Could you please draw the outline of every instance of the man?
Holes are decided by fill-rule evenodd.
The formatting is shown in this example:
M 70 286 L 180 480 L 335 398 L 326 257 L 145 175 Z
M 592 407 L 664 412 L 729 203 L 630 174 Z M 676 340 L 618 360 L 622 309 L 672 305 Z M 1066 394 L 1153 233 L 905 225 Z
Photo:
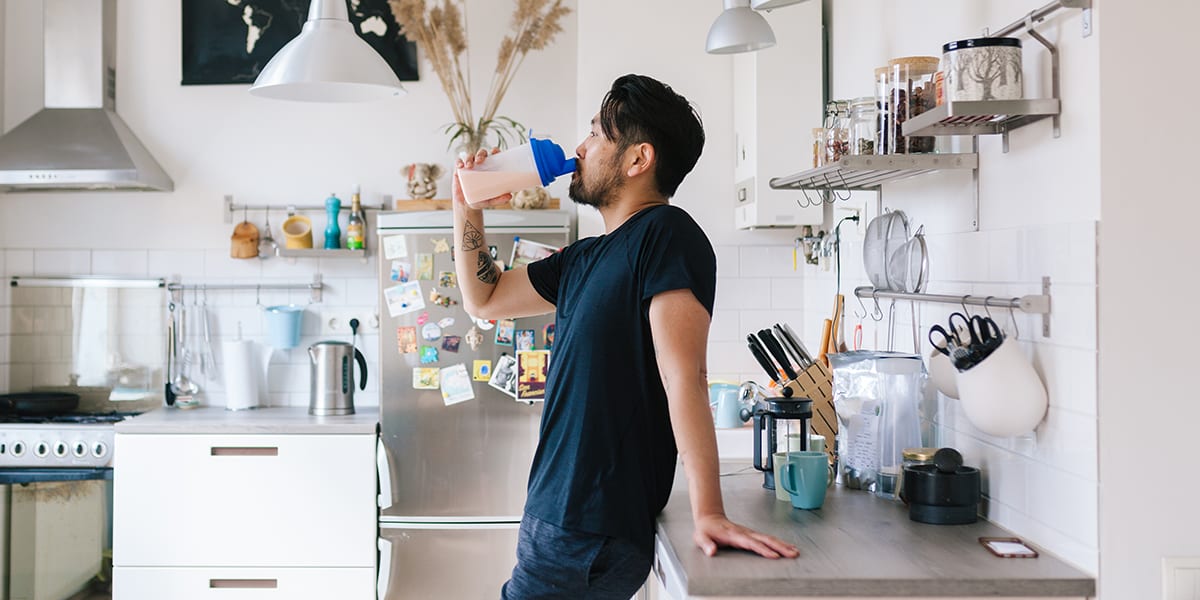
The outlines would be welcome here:
M 742 548 L 772 558 L 798 556 L 796 547 L 727 520 L 720 493 L 715 435 L 707 398 L 706 344 L 715 290 L 715 256 L 707 237 L 686 212 L 667 203 L 700 156 L 705 138 L 700 120 L 688 101 L 658 80 L 628 74 L 615 80 L 591 126 L 591 133 L 576 149 L 577 165 L 569 192 L 575 202 L 596 207 L 604 220 L 606 235 L 580 240 L 547 259 L 501 273 L 487 252 L 482 211 L 466 206 L 456 175 L 453 188 L 457 269 L 467 312 L 481 318 L 511 318 L 554 313 L 557 337 L 549 371 L 539 444 L 534 458 L 519 536 L 517 565 L 502 591 L 503 598 L 628 599 L 643 585 L 652 563 L 654 520 L 668 499 L 678 452 L 686 471 L 696 531 L 694 541 L 711 557 L 719 546 Z M 486 150 L 458 163 L 461 170 L 487 160 Z

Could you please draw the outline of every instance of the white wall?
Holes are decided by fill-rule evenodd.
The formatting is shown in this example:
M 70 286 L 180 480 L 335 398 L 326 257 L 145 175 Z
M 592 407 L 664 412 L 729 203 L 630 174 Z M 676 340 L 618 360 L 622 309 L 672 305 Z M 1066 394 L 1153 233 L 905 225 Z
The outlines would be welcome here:
M 277 239 L 285 205 L 318 206 L 334 191 L 348 203 L 353 184 L 362 184 L 364 204 L 377 205 L 387 196 L 406 198 L 401 166 L 414 161 L 452 163 L 441 127 L 453 117 L 435 74 L 422 58 L 421 81 L 404 83 L 409 95 L 372 104 L 332 105 L 281 102 L 250 97 L 247 85 L 180 86 L 180 3 L 151 0 L 122 0 L 118 6 L 117 110 L 174 179 L 174 193 L 63 193 L 9 194 L 0 199 L 0 248 L 4 248 L 6 274 L 111 274 L 182 278 L 183 283 L 306 282 L 321 272 L 327 285 L 323 303 L 309 307 L 301 347 L 276 355 L 272 371 L 274 403 L 307 405 L 308 360 L 303 348 L 320 337 L 319 314 L 348 308 L 372 312 L 378 304 L 374 257 L 365 264 L 346 259 L 236 260 L 228 258 L 232 225 L 222 221 L 222 196 L 232 194 L 237 202 L 281 207 L 270 215 Z M 499 110 L 538 132 L 574 146 L 576 15 L 572 13 L 552 48 L 528 56 Z M 7 0 L 5 130 L 10 129 L 41 107 L 40 1 Z M 499 41 L 507 31 L 511 4 L 471 0 L 467 3 L 476 107 L 483 104 Z M 221 340 L 234 335 L 239 321 L 250 338 L 263 334 L 254 292 L 212 292 L 208 303 L 219 310 L 217 327 Z M 307 292 L 262 293 L 262 305 L 307 301 Z M 378 365 L 379 332 L 369 330 L 363 344 L 372 370 Z M 5 388 L 26 389 L 34 383 L 26 369 L 14 369 Z M 370 377 L 367 392 L 356 399 L 363 404 L 378 403 L 378 378 Z M 324 229 L 324 211 L 311 213 L 317 230 Z M 449 197 L 449 176 L 440 181 L 440 197 Z M 250 212 L 250 219 L 263 227 L 263 214 Z M 565 199 L 565 183 L 550 190 Z M 0 336 L 8 335 L 7 324 L 1 321 Z
M 1197 456 L 1196 429 L 1200 414 L 1190 341 L 1200 338 L 1200 323 L 1188 317 L 1200 289 L 1194 277 L 1200 246 L 1193 224 L 1200 221 L 1191 174 L 1200 127 L 1194 119 L 1164 116 L 1164 127 L 1147 127 L 1140 113 L 1145 107 L 1145 91 L 1127 84 L 1130 72 L 1154 84 L 1155 98 L 1193 98 L 1200 89 L 1194 78 L 1178 76 L 1190 70 L 1199 49 L 1193 26 L 1200 17 L 1200 5 L 1166 0 L 1132 3 L 1104 0 L 1099 99 L 1104 111 L 1099 125 L 1102 142 L 1099 165 L 1103 222 L 1099 240 L 1100 368 L 1100 590 L 1103 599 L 1162 598 L 1162 559 L 1168 557 L 1200 557 L 1200 483 L 1194 475 Z M 1195 598 L 1196 590 L 1192 590 L 1172 598 Z M 1156 59 L 1147 61 L 1149 47 Z M 1131 252 L 1130 239 L 1139 240 Z M 1166 342 L 1155 343 L 1161 332 Z

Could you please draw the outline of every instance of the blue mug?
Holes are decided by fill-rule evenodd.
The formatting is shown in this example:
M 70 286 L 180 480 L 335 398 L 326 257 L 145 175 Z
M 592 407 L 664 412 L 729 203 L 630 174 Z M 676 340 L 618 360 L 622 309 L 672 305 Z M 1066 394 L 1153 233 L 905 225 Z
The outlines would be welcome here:
M 789 494 L 792 506 L 801 509 L 816 509 L 822 507 L 829 481 L 829 467 L 828 456 L 823 452 L 803 451 L 787 453 L 786 461 L 781 468 L 778 484 Z

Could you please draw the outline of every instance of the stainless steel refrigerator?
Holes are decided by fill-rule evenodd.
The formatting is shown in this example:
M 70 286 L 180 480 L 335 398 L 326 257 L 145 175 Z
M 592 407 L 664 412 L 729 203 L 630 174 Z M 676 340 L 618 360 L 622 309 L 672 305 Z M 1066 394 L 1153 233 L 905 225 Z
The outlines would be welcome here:
M 515 346 L 496 343 L 496 329 L 477 323 L 463 310 L 461 287 L 447 285 L 446 273 L 454 272 L 452 215 L 450 211 L 383 213 L 377 221 L 380 291 L 381 442 L 379 456 L 380 482 L 380 548 L 379 599 L 495 598 L 515 563 L 517 528 L 523 511 L 529 467 L 536 447 L 542 403 L 520 401 L 483 381 L 469 381 L 474 398 L 448 405 L 440 389 L 414 389 L 414 379 L 429 374 L 414 369 L 450 369 L 461 363 L 472 376 L 476 360 L 492 361 L 493 369 L 503 353 L 515 357 Z M 572 240 L 573 226 L 568 212 L 555 210 L 488 210 L 484 217 L 486 244 L 495 247 L 495 258 L 511 265 L 515 239 L 534 242 L 533 247 L 563 247 Z M 545 326 L 553 322 L 553 315 L 515 320 L 514 329 L 536 331 L 535 348 L 545 348 Z M 421 335 L 428 323 L 440 323 L 441 337 L 430 341 Z M 447 348 L 446 336 L 458 336 L 456 352 Z M 474 328 L 481 336 L 473 349 L 467 335 Z M 429 353 L 427 345 L 437 349 L 436 361 Z M 418 351 L 412 351 L 414 329 Z

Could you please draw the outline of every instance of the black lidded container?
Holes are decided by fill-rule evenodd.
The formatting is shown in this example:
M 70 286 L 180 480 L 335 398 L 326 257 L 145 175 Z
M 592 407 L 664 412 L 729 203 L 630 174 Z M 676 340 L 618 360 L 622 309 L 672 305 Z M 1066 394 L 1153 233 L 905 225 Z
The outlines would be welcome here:
M 903 487 L 909 507 L 910 519 L 928 524 L 968 524 L 976 521 L 981 492 L 980 483 L 980 472 L 977 468 L 961 466 L 961 456 L 956 450 L 944 448 L 935 455 L 934 464 L 905 466 Z

